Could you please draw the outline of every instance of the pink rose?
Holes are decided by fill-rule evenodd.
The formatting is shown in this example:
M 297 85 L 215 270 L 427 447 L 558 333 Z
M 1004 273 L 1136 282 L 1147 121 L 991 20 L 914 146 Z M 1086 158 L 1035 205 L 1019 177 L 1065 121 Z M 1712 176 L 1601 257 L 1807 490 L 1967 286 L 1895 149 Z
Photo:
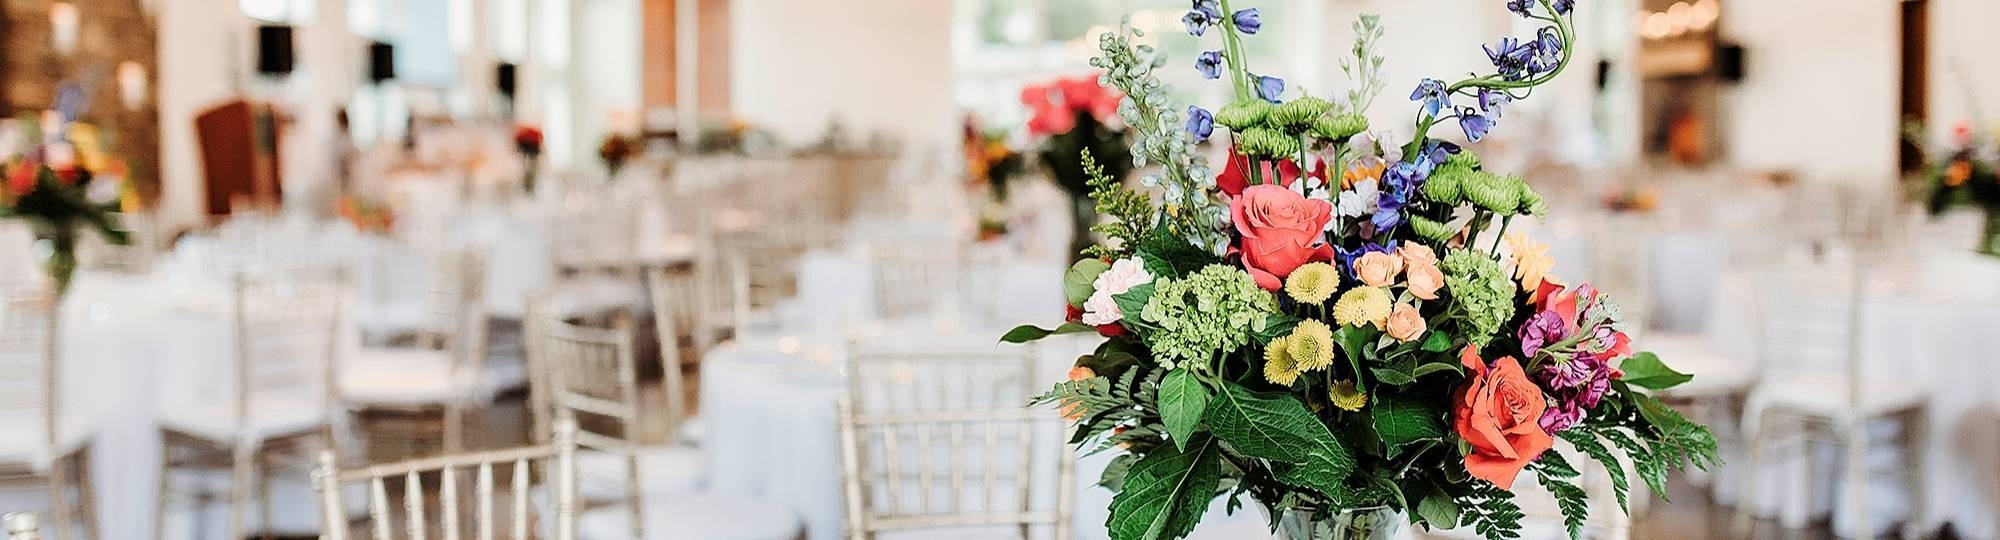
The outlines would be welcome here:
M 1404 262 L 1407 284 L 1410 292 L 1419 299 L 1428 300 L 1435 300 L 1439 298 L 1438 291 L 1444 287 L 1444 278 L 1437 266 L 1437 259 L 1434 251 L 1427 247 L 1413 242 L 1407 242 L 1398 252 Z
M 1238 248 L 1243 265 L 1262 288 L 1275 291 L 1282 287 L 1283 280 L 1299 267 L 1307 263 L 1332 261 L 1334 253 L 1332 247 L 1323 241 L 1323 232 L 1332 215 L 1332 206 L 1325 201 L 1309 199 L 1289 189 L 1268 184 L 1247 187 L 1231 204 L 1232 220 L 1241 236 Z

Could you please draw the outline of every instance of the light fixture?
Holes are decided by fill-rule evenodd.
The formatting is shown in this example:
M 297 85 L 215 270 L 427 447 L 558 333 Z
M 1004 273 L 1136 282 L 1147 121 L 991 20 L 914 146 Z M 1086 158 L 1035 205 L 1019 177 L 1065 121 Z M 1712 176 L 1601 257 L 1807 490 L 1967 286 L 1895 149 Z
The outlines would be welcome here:
M 1692 7 L 1686 2 L 1676 2 L 1666 12 L 1672 25 L 1672 34 L 1676 36 L 1684 34 L 1692 27 Z
M 139 110 L 145 103 L 148 96 L 147 71 L 144 66 L 135 61 L 126 61 L 119 64 L 116 73 L 116 78 L 122 103 L 127 110 Z
M 1692 7 L 1692 27 L 1698 31 L 1705 31 L 1713 27 L 1719 18 L 1719 6 L 1717 0 L 1698 0 Z
M 77 43 L 80 23 L 80 13 L 76 5 L 66 2 L 53 2 L 49 10 L 49 17 L 52 29 L 53 45 L 57 52 L 66 55 L 74 51 Z
M 1651 39 L 1662 39 L 1667 37 L 1671 34 L 1673 27 L 1671 19 L 1666 13 L 1660 12 L 1655 12 L 1646 16 L 1645 27 L 1645 36 Z

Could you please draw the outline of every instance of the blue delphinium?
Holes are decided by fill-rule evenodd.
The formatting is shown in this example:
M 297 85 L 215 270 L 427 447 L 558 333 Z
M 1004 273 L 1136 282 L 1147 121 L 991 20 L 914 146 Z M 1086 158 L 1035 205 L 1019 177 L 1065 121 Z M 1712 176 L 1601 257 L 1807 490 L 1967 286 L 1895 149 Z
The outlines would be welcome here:
M 1255 75 L 1254 78 L 1257 94 L 1262 98 L 1272 103 L 1279 103 L 1279 97 L 1283 92 L 1285 88 L 1285 82 L 1281 79 L 1269 76 Z
M 1211 112 L 1196 106 L 1189 106 L 1188 111 L 1188 118 L 1186 130 L 1193 135 L 1196 143 L 1204 142 L 1212 135 L 1214 127 L 1213 116 Z
M 1507 9 L 1516 14 L 1523 17 L 1527 17 L 1531 14 L 1530 9 L 1535 4 L 1535 0 L 1509 0 L 1507 3 Z
M 1539 56 L 1536 49 L 1538 45 L 1533 42 L 1525 44 L 1515 37 L 1502 37 L 1496 44 L 1484 46 L 1485 51 L 1500 75 L 1509 80 L 1521 80 L 1533 75 L 1530 64 Z
M 1426 78 L 1421 81 L 1409 98 L 1413 101 L 1422 101 L 1424 110 L 1427 116 L 1436 117 L 1443 109 L 1451 104 L 1451 97 L 1446 84 L 1441 80 Z
M 1223 60 L 1221 51 L 1207 51 L 1199 54 L 1196 59 L 1195 64 L 1197 71 L 1201 73 L 1205 79 L 1215 80 L 1219 78 L 1221 74 L 1221 65 Z
M 1556 12 L 1561 15 L 1568 15 L 1573 11 L 1575 0 L 1555 0 L 1552 4 Z
M 1216 0 L 1194 0 L 1191 9 L 1182 19 L 1188 33 L 1198 37 L 1203 36 L 1207 28 L 1222 17 Z
M 1486 88 L 1481 88 L 1478 94 L 1479 107 L 1481 112 L 1495 119 L 1501 118 L 1503 114 L 1503 107 L 1511 103 L 1513 97 L 1505 92 Z
M 1478 142 L 1483 139 L 1488 132 L 1494 126 L 1491 119 L 1470 109 L 1466 109 L 1458 115 L 1461 128 L 1470 142 Z
M 1233 23 L 1237 29 L 1247 35 L 1256 35 L 1261 28 L 1261 20 L 1258 8 L 1250 8 L 1235 12 L 1232 16 Z

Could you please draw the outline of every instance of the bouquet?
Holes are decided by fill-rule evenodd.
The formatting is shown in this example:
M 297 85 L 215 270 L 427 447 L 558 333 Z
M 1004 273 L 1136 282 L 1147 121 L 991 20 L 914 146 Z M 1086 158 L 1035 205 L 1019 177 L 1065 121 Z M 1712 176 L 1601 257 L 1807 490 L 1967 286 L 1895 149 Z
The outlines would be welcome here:
M 1098 173 L 1114 180 L 1122 180 L 1133 164 L 1124 129 L 1119 125 L 1118 111 L 1125 94 L 1099 85 L 1096 78 L 1087 76 L 1061 79 L 1042 85 L 1029 86 L 1021 92 L 1021 101 L 1031 114 L 1025 128 L 1030 136 L 1041 141 L 1039 156 L 1058 186 L 1070 195 L 1075 219 L 1071 245 L 1079 252 L 1091 243 L 1089 228 L 1097 216 L 1087 195 L 1093 189 L 1090 183 L 1092 175 L 1078 156 L 1087 153 L 1101 160 L 1103 169 Z
M 1024 168 L 1025 158 L 1006 143 L 1004 132 L 983 131 L 980 119 L 974 115 L 967 115 L 962 128 L 962 149 L 966 162 L 967 185 L 969 189 L 983 190 L 989 193 L 994 201 L 1006 202 L 1009 179 Z
M 515 127 L 514 138 L 517 150 L 523 155 L 525 163 L 522 184 L 524 192 L 534 193 L 539 163 L 539 157 L 543 149 L 543 132 L 538 128 L 531 125 L 520 125 Z
M 2000 239 L 2000 142 L 1992 133 L 1961 123 L 1954 128 L 1952 136 L 1946 144 L 1925 147 L 1926 155 L 1935 156 L 1917 179 L 1916 193 L 1930 214 L 1935 216 L 1957 207 L 1975 207 L 1986 214 L 1978 252 L 1989 255 L 2000 255 L 2000 250 L 1994 246 Z M 1912 129 L 1912 140 L 1918 140 L 1914 134 L 1922 130 Z
M 598 155 L 603 162 L 610 177 L 614 180 L 628 161 L 637 151 L 637 144 L 631 137 L 621 134 L 612 133 L 606 135 L 600 144 L 597 151 Z
M 47 244 L 43 264 L 58 294 L 66 292 L 77 265 L 76 252 L 82 229 L 94 229 L 112 244 L 125 245 L 129 239 L 113 217 L 120 209 L 126 165 L 103 150 L 98 132 L 92 125 L 58 120 L 38 129 L 33 122 L 19 122 L 26 140 L 39 141 L 12 155 L 0 159 L 0 218 L 24 220 L 39 240 Z
M 1508 105 L 1565 71 L 1574 37 L 1569 0 L 1509 0 L 1508 10 L 1545 25 L 1532 39 L 1503 38 L 1486 49 L 1498 72 L 1451 82 L 1426 78 L 1415 88 L 1415 136 L 1400 146 L 1383 144 L 1362 114 L 1381 89 L 1378 19 L 1362 17 L 1352 57 L 1342 63 L 1352 87 L 1341 96 L 1286 95 L 1283 80 L 1252 72 L 1240 52 L 1262 25 L 1258 9 L 1231 10 L 1229 1 L 1197 0 L 1181 22 L 1197 37 L 1213 36 L 1223 47 L 1196 57 L 1195 67 L 1210 79 L 1229 78 L 1237 99 L 1216 111 L 1173 105 L 1153 70 L 1166 64 L 1128 28 L 1100 38 L 1102 81 L 1131 96 L 1118 110 L 1138 136 L 1133 162 L 1158 167 L 1140 183 L 1159 192 L 1123 187 L 1083 155 L 1097 211 L 1111 218 L 1094 228 L 1112 241 L 1095 247 L 1064 276 L 1069 320 L 1055 329 L 1020 326 L 1002 338 L 1019 344 L 1055 334 L 1095 333 L 1105 338 L 1059 385 L 1034 400 L 1063 410 L 1080 448 L 1117 453 L 1099 483 L 1116 492 L 1106 525 L 1115 540 L 1177 538 L 1189 535 L 1214 497 L 1227 498 L 1232 509 L 1251 496 L 1287 538 L 1388 538 L 1403 520 L 1423 528 L 1469 527 L 1487 538 L 1518 538 L 1523 514 L 1513 499 L 1518 478 L 1532 478 L 1555 497 L 1571 536 L 1578 537 L 1589 511 L 1578 466 L 1553 449 L 1558 438 L 1607 469 L 1621 507 L 1629 494 L 1627 463 L 1652 491 L 1663 493 L 1669 471 L 1718 464 L 1713 435 L 1648 394 L 1692 379 L 1634 347 L 1615 301 L 1584 283 L 1570 285 L 1555 276 L 1547 245 L 1505 230 L 1513 222 L 1543 215 L 1547 205 L 1521 178 L 1486 170 L 1471 149 L 1430 136 L 1449 121 L 1472 143 L 1484 138 Z M 1229 163 L 1216 175 L 1193 145 L 1216 134 L 1219 125 L 1230 133 Z
M 389 206 L 353 195 L 346 195 L 337 200 L 337 214 L 352 225 L 357 232 L 385 235 L 391 234 L 394 230 L 395 213 Z

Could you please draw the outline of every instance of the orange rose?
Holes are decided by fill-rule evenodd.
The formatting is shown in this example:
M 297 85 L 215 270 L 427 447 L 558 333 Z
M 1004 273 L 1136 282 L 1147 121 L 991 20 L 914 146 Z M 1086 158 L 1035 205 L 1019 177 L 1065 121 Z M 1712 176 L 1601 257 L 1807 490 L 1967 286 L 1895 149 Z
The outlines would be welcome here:
M 1407 242 L 1397 253 L 1403 260 L 1407 275 L 1406 279 L 1410 292 L 1419 299 L 1428 300 L 1435 300 L 1439 298 L 1438 291 L 1444 287 L 1444 277 L 1438 268 L 1435 252 L 1428 247 L 1412 242 Z
M 1553 439 L 1538 424 L 1547 404 L 1545 394 L 1526 375 L 1516 359 L 1504 356 L 1489 369 L 1474 346 L 1468 346 L 1461 352 L 1461 361 L 1470 373 L 1464 387 L 1454 400 L 1455 431 L 1471 445 L 1471 451 L 1465 458 L 1465 465 L 1472 476 L 1488 481 L 1503 489 L 1509 489 L 1520 471 L 1553 446 Z
M 1399 304 L 1393 310 L 1387 321 L 1387 333 L 1391 338 L 1401 342 L 1411 342 L 1422 336 L 1427 329 L 1427 323 L 1421 315 L 1418 308 L 1409 304 Z
M 1323 241 L 1324 229 L 1332 217 L 1332 206 L 1325 201 L 1309 199 L 1289 189 L 1269 184 L 1248 187 L 1231 204 L 1232 221 L 1241 236 L 1239 247 L 1243 266 L 1261 288 L 1273 291 L 1280 289 L 1284 279 L 1300 266 L 1312 262 L 1323 262 L 1333 260 L 1333 247 Z
M 1376 287 L 1387 287 L 1394 283 L 1396 276 L 1404 270 L 1404 261 L 1401 257 L 1381 252 L 1370 252 L 1354 260 L 1353 267 L 1356 276 L 1366 285 Z

